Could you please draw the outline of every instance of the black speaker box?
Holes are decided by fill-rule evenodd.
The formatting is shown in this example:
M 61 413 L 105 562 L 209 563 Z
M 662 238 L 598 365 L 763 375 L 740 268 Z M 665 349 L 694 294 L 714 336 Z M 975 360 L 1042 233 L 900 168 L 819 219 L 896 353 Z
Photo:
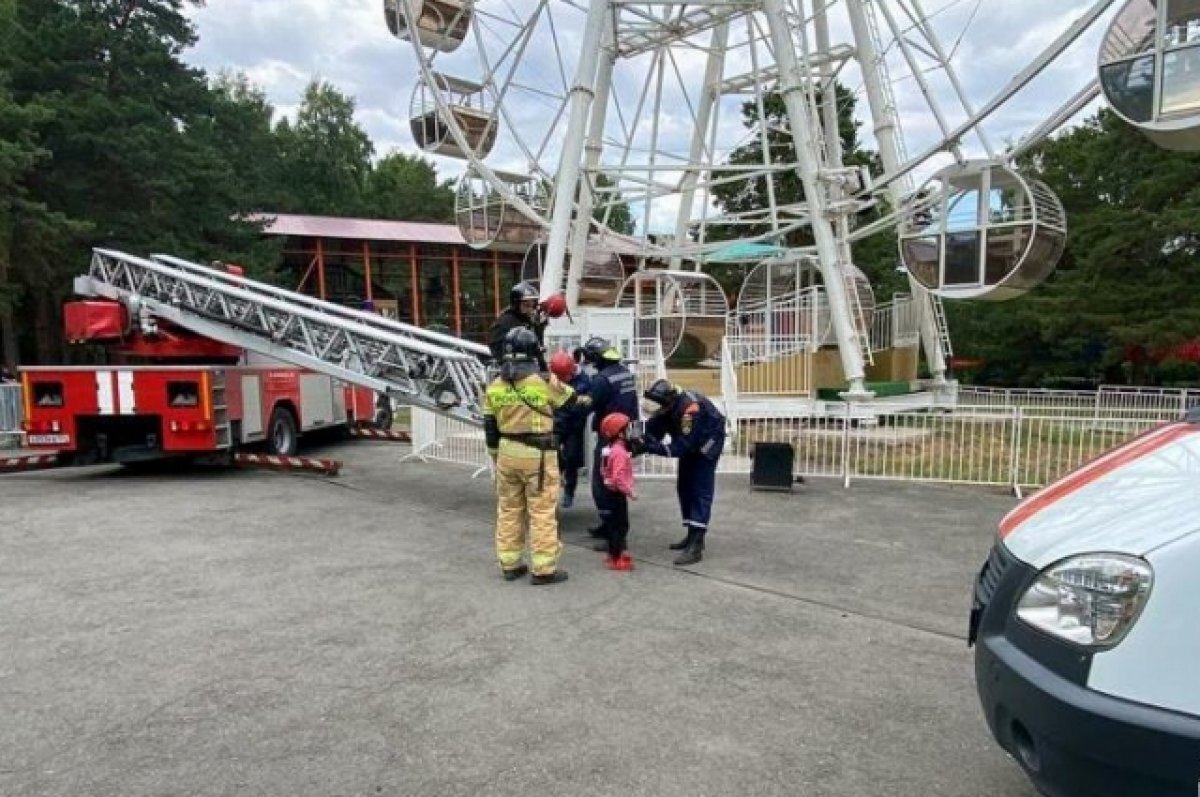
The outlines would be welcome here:
M 794 481 L 793 474 L 795 453 L 791 443 L 756 442 L 753 447 L 752 460 L 751 487 L 755 489 L 762 490 L 791 491 Z

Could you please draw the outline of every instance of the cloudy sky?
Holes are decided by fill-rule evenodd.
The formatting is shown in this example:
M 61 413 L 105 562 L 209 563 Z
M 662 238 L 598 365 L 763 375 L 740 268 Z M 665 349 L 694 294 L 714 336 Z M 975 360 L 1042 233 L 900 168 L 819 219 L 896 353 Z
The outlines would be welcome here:
M 318 76 L 358 99 L 358 120 L 369 131 L 380 155 L 392 150 L 417 153 L 408 122 L 418 68 L 414 48 L 390 35 L 384 20 L 382 0 L 207 0 L 206 7 L 191 12 L 201 40 L 187 58 L 212 72 L 224 69 L 242 71 L 265 90 L 280 113 L 292 113 L 306 83 Z M 488 163 L 495 168 L 527 173 L 530 159 L 552 170 L 565 124 L 557 103 L 580 48 L 583 14 L 562 0 L 551 0 L 552 13 L 541 16 L 523 51 L 512 46 L 517 26 L 536 5 L 532 0 L 480 0 L 480 41 L 469 41 L 455 53 L 439 56 L 435 67 L 449 74 L 476 80 L 489 69 L 510 87 L 504 98 L 505 123 Z M 921 3 L 956 67 L 969 101 L 980 107 L 1092 3 L 1085 0 L 925 0 Z M 647 143 L 655 136 L 660 166 L 674 154 L 687 153 L 695 111 L 692 102 L 700 85 L 706 56 L 701 50 L 681 48 L 663 65 L 658 113 L 652 113 L 657 84 L 653 62 L 645 58 L 619 64 L 613 78 L 615 98 L 609 116 L 609 137 Z M 997 148 L 1027 132 L 1094 76 L 1097 48 L 1111 11 L 1023 93 L 985 125 L 986 132 Z M 918 153 L 940 139 L 937 121 L 892 36 L 883 31 L 907 152 Z M 746 139 L 736 111 L 743 98 L 731 98 L 723 107 L 715 149 L 724 152 Z M 950 126 L 964 117 L 944 72 L 924 72 Z M 725 76 L 751 72 L 754 56 L 744 48 L 730 51 Z M 839 3 L 830 10 L 834 42 L 849 42 L 849 28 Z M 459 160 L 435 157 L 441 175 L 456 176 L 463 170 Z M 844 83 L 861 92 L 861 77 L 851 65 L 839 75 Z M 669 208 L 655 208 L 650 228 L 669 227 Z M 892 0 L 883 0 L 896 12 L 898 26 L 909 25 Z M 977 139 L 965 142 L 970 155 L 982 153 Z M 871 144 L 870 124 L 863 126 L 863 138 Z

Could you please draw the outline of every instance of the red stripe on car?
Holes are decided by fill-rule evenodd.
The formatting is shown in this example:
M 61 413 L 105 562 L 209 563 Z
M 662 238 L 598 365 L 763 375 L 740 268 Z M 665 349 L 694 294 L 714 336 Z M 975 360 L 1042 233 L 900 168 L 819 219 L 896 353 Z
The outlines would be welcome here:
M 1036 513 L 1120 468 L 1144 457 L 1184 437 L 1200 432 L 1198 428 L 1189 424 L 1175 423 L 1149 430 L 1125 445 L 1106 454 L 1041 491 L 1009 512 L 999 524 L 1000 538 L 1005 538 Z

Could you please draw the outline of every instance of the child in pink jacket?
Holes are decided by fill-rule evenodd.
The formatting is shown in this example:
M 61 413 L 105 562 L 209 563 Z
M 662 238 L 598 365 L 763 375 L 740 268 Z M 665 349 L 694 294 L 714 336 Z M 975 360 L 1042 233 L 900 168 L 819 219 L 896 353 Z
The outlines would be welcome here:
M 628 509 L 628 500 L 636 499 L 632 457 L 627 444 L 628 429 L 632 419 L 622 413 L 611 413 L 602 420 L 600 428 L 601 435 L 609 443 L 602 453 L 601 473 L 607 501 L 612 509 L 610 517 L 608 542 L 600 550 L 607 550 L 606 565 L 610 570 L 629 571 L 634 569 L 633 561 L 626 548 L 626 540 L 629 528 Z

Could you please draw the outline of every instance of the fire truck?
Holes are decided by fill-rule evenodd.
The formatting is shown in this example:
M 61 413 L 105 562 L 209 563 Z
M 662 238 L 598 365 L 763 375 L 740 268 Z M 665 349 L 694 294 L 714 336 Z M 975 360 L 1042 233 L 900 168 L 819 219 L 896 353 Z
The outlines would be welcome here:
M 357 424 L 391 425 L 392 403 L 412 404 L 467 423 L 480 424 L 479 390 L 486 382 L 486 347 L 250 280 L 237 267 L 218 269 L 163 255 L 145 258 L 97 248 L 88 274 L 75 279 L 75 291 L 81 298 L 65 305 L 64 324 L 68 341 L 105 345 L 119 364 L 76 367 L 49 366 L 23 368 L 24 428 L 29 448 L 57 451 L 59 464 L 136 463 L 176 457 L 223 459 L 245 445 L 262 444 L 274 453 L 292 455 L 306 432 Z

